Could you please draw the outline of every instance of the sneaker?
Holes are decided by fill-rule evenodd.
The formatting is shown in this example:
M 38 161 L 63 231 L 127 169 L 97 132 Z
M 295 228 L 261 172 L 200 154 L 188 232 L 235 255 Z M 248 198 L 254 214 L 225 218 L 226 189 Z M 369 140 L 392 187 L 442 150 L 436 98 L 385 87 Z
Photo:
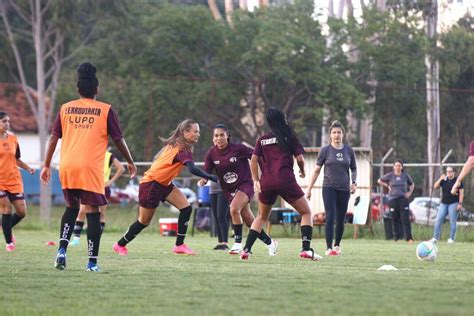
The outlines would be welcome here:
M 342 255 L 342 250 L 340 246 L 335 246 L 333 250 L 337 253 L 338 256 Z
M 54 267 L 59 270 L 64 270 L 66 267 L 66 252 L 64 248 L 60 248 L 58 251 L 55 262 Z
M 88 272 L 101 272 L 100 268 L 99 267 L 96 263 L 89 262 L 87 265 L 86 270 Z
M 267 245 L 269 256 L 275 256 L 277 255 L 277 251 L 278 243 L 276 240 L 272 239 L 270 245 Z
M 229 249 L 229 254 L 234 255 L 238 255 L 242 250 L 242 243 L 234 243 L 234 244 L 230 250 Z
M 448 245 L 449 244 L 453 244 L 454 242 L 454 240 L 450 238 L 447 240 Z
M 117 254 L 121 256 L 125 256 L 128 255 L 128 248 L 127 250 L 126 246 L 121 246 L 116 242 L 113 246 L 113 251 Z
M 318 261 L 322 260 L 322 257 L 319 255 L 315 253 L 313 249 L 309 249 L 311 250 L 302 250 L 300 253 L 300 258 L 306 259 L 310 259 L 314 261 Z
M 70 243 L 71 246 L 78 246 L 80 242 L 80 237 L 74 236 L 72 241 Z
M 7 252 L 11 252 L 15 250 L 16 248 L 15 244 L 12 242 L 8 244 L 6 244 L 6 250 Z
M 240 256 L 240 260 L 249 260 L 249 258 L 251 254 L 251 252 L 248 252 L 244 250 L 244 251 L 241 252 Z
M 172 252 L 176 254 L 194 255 L 196 255 L 196 253 L 185 244 L 184 244 L 177 246 L 178 245 L 173 246 Z
M 429 242 L 436 243 L 439 241 L 435 238 L 433 238 L 429 240 Z
M 338 252 L 334 250 L 330 248 L 326 250 L 325 255 L 328 256 L 337 256 L 340 254 L 336 253 Z

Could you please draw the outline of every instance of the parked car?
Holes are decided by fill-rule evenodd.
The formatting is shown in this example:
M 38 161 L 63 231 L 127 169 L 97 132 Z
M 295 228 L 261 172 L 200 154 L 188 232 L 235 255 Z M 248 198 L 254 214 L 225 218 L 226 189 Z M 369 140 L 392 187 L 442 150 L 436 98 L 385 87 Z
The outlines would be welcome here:
M 440 203 L 440 198 L 436 197 L 416 197 L 409 205 L 410 210 L 415 216 L 415 223 L 419 224 L 430 225 L 434 226 Z

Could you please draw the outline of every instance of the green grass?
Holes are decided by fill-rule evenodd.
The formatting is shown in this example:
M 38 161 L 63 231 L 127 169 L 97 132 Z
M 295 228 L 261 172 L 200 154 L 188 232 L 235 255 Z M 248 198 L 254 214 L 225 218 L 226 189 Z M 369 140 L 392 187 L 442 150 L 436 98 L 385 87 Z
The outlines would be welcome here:
M 0 248 L 0 260 L 2 264 L 2 281 L 0 285 L 0 315 L 266 315 L 391 315 L 400 314 L 405 315 L 436 314 L 469 315 L 474 308 L 472 293 L 474 282 L 474 248 L 472 244 L 459 242 L 450 246 L 444 242 L 439 244 L 440 255 L 436 263 L 417 261 L 414 252 L 416 244 L 370 239 L 355 240 L 349 239 L 343 241 L 344 256 L 327 258 L 320 262 L 305 261 L 297 257 L 301 242 L 294 238 L 280 238 L 279 256 L 269 257 L 261 243 L 256 244 L 250 262 L 241 262 L 237 257 L 211 250 L 216 240 L 202 233 L 186 241 L 200 254 L 192 257 L 174 255 L 170 251 L 175 238 L 164 237 L 147 230 L 129 245 L 129 257 L 119 257 L 112 252 L 111 245 L 122 235 L 117 232 L 107 232 L 103 235 L 100 262 L 103 273 L 88 273 L 84 271 L 86 263 L 86 246 L 83 238 L 79 247 L 69 249 L 66 271 L 54 270 L 53 265 L 56 248 L 44 245 L 45 241 L 58 239 L 55 231 L 17 229 L 15 233 L 17 240 L 17 250 L 10 254 Z M 391 264 L 400 270 L 382 272 L 377 270 L 382 264 Z M 322 251 L 324 240 L 317 238 L 312 241 L 314 249 Z

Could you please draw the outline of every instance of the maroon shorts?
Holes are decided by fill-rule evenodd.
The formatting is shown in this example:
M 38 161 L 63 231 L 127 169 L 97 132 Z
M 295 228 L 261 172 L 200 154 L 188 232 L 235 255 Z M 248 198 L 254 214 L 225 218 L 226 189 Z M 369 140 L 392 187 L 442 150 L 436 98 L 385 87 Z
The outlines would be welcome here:
M 8 197 L 9 201 L 11 202 L 19 200 L 25 200 L 25 198 L 24 193 L 12 193 L 8 191 L 0 191 L 0 198 L 3 198 Z
M 167 197 L 171 192 L 174 187 L 173 183 L 167 186 L 164 186 L 159 183 L 155 181 L 150 182 L 140 183 L 139 188 L 139 205 L 144 208 L 152 209 L 157 208 L 160 203 L 165 201 Z
M 95 192 L 88 191 L 80 189 L 63 189 L 63 192 L 66 203 L 69 206 L 73 206 L 82 204 L 92 206 L 100 206 L 107 205 L 107 200 L 104 194 L 100 194 Z
M 277 197 L 280 196 L 287 202 L 291 204 L 300 198 L 304 196 L 304 193 L 299 185 L 295 181 L 291 181 L 291 182 L 282 186 L 278 188 L 273 188 L 265 189 L 265 187 L 261 187 L 262 193 L 259 193 L 259 201 L 264 204 L 269 205 L 273 205 L 276 201 Z
M 110 187 L 105 187 L 105 196 L 107 200 L 109 200 L 111 196 L 111 191 Z
M 225 195 L 230 204 L 231 203 L 237 192 L 240 191 L 244 193 L 248 196 L 250 202 L 254 195 L 253 183 L 243 183 L 233 192 L 224 192 Z

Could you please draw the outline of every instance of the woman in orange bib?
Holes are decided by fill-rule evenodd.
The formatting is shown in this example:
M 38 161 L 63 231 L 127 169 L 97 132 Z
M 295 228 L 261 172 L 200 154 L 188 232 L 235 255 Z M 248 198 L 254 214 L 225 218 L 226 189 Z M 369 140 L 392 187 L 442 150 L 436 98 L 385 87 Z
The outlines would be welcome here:
M 10 252 L 15 250 L 15 240 L 12 234 L 12 228 L 22 220 L 26 215 L 26 204 L 23 191 L 23 185 L 21 175 L 18 169 L 18 166 L 32 174 L 36 171 L 30 167 L 20 159 L 21 155 L 17 137 L 13 134 L 8 132 L 10 125 L 10 119 L 6 112 L 0 112 L 0 209 L 2 213 L 2 228 L 6 243 L 6 251 Z M 12 204 L 15 209 L 15 214 L 12 215 Z
M 136 168 L 121 131 L 117 117 L 110 105 L 96 100 L 99 82 L 96 77 L 96 68 L 88 62 L 78 66 L 78 80 L 77 84 L 78 92 L 81 98 L 62 105 L 53 127 L 52 134 L 49 140 L 43 168 L 41 174 L 41 179 L 44 183 L 48 183 L 50 176 L 50 163 L 59 138 L 62 138 L 59 171 L 60 180 L 67 206 L 61 222 L 60 239 L 59 247 L 55 262 L 55 268 L 62 270 L 66 268 L 66 252 L 73 230 L 76 218 L 79 212 L 80 204 L 84 205 L 88 222 L 88 229 L 87 233 L 89 262 L 85 271 L 100 272 L 97 262 L 101 233 L 99 207 L 108 204 L 105 197 L 104 168 L 104 162 L 109 136 L 113 139 L 117 147 L 127 161 L 131 178 L 136 174 Z
M 127 244 L 135 238 L 143 229 L 149 225 L 160 202 L 166 201 L 179 209 L 180 213 L 178 219 L 178 229 L 176 243 L 172 250 L 176 254 L 194 255 L 196 253 L 188 247 L 184 242 L 187 230 L 187 226 L 192 212 L 192 208 L 182 192 L 172 184 L 172 180 L 180 173 L 184 166 L 188 167 L 189 172 L 199 177 L 205 178 L 217 182 L 217 177 L 206 172 L 199 168 L 195 167 L 192 155 L 193 145 L 198 142 L 200 134 L 199 125 L 193 120 L 187 119 L 180 123 L 168 139 L 163 139 L 164 146 L 157 155 L 151 167 L 145 173 L 139 185 L 139 215 L 138 220 L 131 225 L 125 234 L 119 241 L 114 244 L 113 249 L 117 254 L 124 256 L 128 254 Z

